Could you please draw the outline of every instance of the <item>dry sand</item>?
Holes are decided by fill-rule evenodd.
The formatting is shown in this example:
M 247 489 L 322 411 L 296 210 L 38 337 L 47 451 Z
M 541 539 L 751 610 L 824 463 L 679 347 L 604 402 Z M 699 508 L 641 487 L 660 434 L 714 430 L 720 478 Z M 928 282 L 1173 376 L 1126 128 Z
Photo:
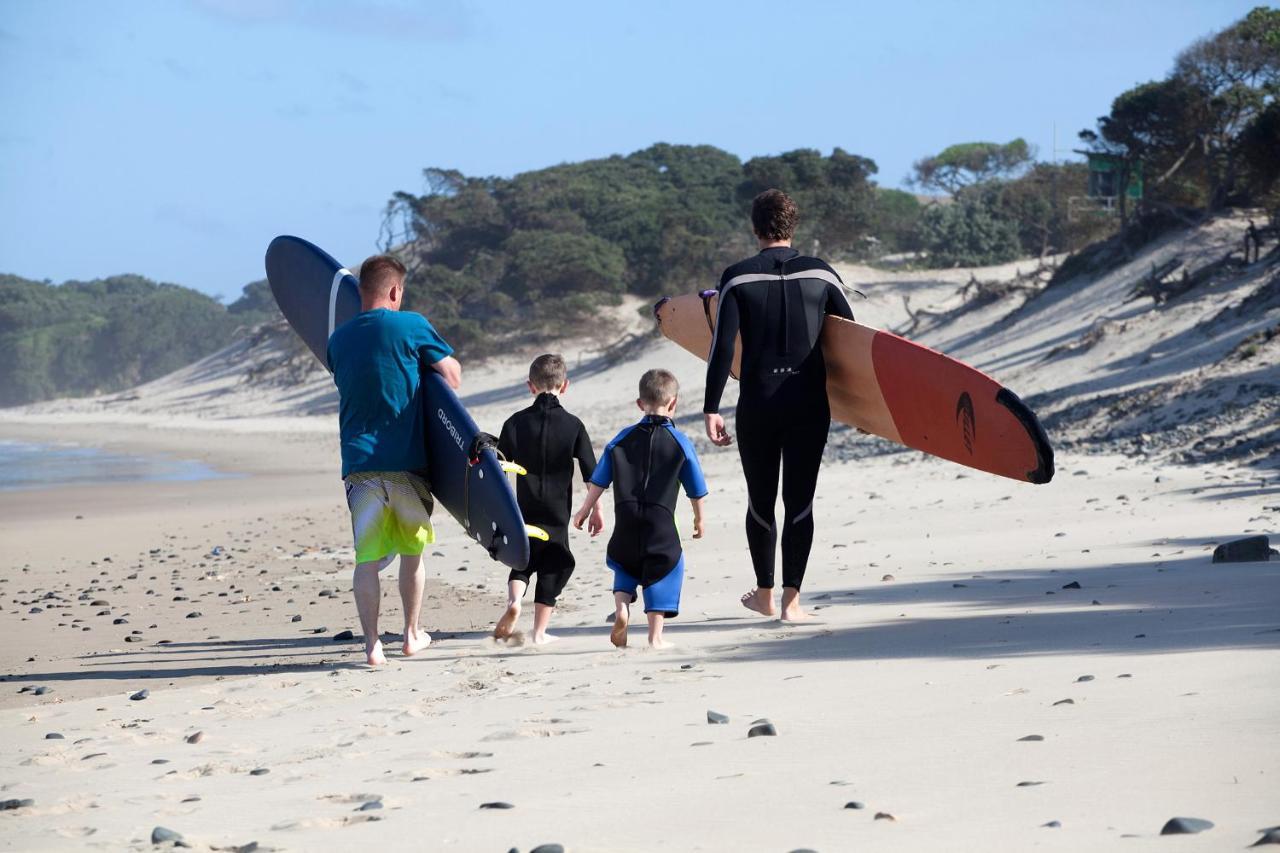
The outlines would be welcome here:
M 425 626 L 438 640 L 423 654 L 374 671 L 362 666 L 359 645 L 331 638 L 357 626 L 350 594 L 350 549 L 331 414 L 322 415 L 329 392 L 316 380 L 289 402 L 204 367 L 117 401 L 64 402 L 0 414 L 0 438 L 60 440 L 203 460 L 237 478 L 0 493 L 0 620 L 10 641 L 0 653 L 1 798 L 35 802 L 0 814 L 0 849 L 147 849 L 155 826 L 175 829 L 196 849 L 256 849 L 526 850 L 555 841 L 574 851 L 641 850 L 1242 850 L 1280 818 L 1280 563 L 1210 564 L 1214 543 L 1280 527 L 1280 485 L 1272 468 L 1170 464 L 1158 458 L 1060 452 L 1058 477 L 1044 488 L 1006 481 L 906 452 L 850 460 L 834 447 L 818 485 L 816 546 L 804 596 L 817 619 L 800 627 L 751 616 L 736 601 L 752 582 L 742 529 L 746 495 L 735 453 L 698 444 L 712 489 L 707 538 L 688 542 L 683 613 L 667 629 L 675 650 L 648 652 L 638 625 L 625 651 L 608 645 L 610 598 L 603 539 L 574 538 L 579 565 L 551 630 L 561 639 L 547 648 L 496 644 L 488 638 L 506 575 L 443 517 L 430 558 Z M 634 382 L 647 366 L 667 364 L 686 382 L 682 424 L 696 433 L 701 365 L 666 342 L 641 342 L 621 361 L 592 350 L 569 353 L 574 381 L 564 404 L 585 419 L 598 447 L 633 416 Z M 525 403 L 519 356 L 466 373 L 465 399 L 485 429 Z M 1217 826 L 1196 836 L 1158 837 L 1173 816 L 1209 819 Z M 383 628 L 398 631 L 398 598 L 388 577 Z M 763 717 L 777 736 L 747 736 Z M 997 361 L 1015 345 L 1007 336 L 994 341 Z M 709 710 L 729 716 L 728 724 L 708 724 Z M 880 298 L 885 319 L 899 300 Z

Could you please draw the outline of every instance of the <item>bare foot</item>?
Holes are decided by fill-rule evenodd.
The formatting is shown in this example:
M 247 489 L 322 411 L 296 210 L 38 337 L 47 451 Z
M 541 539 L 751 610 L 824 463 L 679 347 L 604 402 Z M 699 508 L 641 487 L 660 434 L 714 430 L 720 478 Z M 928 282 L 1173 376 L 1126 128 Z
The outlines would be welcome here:
M 552 643 L 557 641 L 560 637 L 546 633 L 540 634 L 533 634 L 531 638 L 531 643 L 534 645 L 543 645 Z
M 798 604 L 795 604 L 783 609 L 780 617 L 780 621 L 785 622 L 803 622 L 813 619 L 812 615 L 806 612 Z
M 740 600 L 744 608 L 765 616 L 774 616 L 776 613 L 771 590 L 757 588 L 743 595 Z
M 662 638 L 658 638 L 649 641 L 649 648 L 655 650 L 669 650 L 675 648 L 674 644 L 671 643 Z
M 386 664 L 387 660 L 383 651 L 381 641 L 377 640 L 371 648 L 366 647 L 367 663 L 371 666 L 378 666 Z
M 613 645 L 618 648 L 624 648 L 627 644 L 627 632 L 628 628 L 629 614 L 625 611 L 620 610 L 616 614 L 612 630 L 611 629 L 610 639 Z
M 498 621 L 494 629 L 493 634 L 494 639 L 501 640 L 511 637 L 516 624 L 521 612 L 519 604 L 511 604 Z
M 426 648 L 431 644 L 432 640 L 431 636 L 425 632 L 406 632 L 402 647 L 402 651 L 405 656 L 411 656 L 421 651 Z

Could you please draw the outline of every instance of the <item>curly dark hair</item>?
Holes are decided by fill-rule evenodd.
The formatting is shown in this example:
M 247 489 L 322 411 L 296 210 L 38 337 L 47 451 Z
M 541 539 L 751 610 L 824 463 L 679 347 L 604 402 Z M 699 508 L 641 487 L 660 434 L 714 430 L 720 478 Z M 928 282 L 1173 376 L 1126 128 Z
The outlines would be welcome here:
M 776 189 L 768 189 L 753 198 L 751 214 L 753 229 L 758 237 L 770 240 L 790 240 L 794 236 L 798 220 L 798 210 L 793 200 L 783 191 Z

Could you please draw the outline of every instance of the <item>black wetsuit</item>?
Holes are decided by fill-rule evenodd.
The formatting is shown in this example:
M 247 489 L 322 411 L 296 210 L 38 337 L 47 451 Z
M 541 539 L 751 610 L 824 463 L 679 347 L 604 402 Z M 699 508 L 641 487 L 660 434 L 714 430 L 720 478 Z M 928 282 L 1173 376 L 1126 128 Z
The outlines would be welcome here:
M 530 560 L 525 570 L 512 570 L 508 580 L 521 580 L 528 584 L 533 573 L 538 574 L 534 602 L 553 607 L 576 565 L 569 547 L 568 538 L 575 459 L 584 482 L 590 478 L 596 466 L 596 460 L 587 431 L 579 419 L 562 408 L 556 394 L 541 393 L 531 406 L 512 415 L 503 425 L 497 447 L 503 455 L 526 468 L 528 473 L 517 478 L 517 500 L 526 523 L 542 528 L 550 535 L 547 541 L 530 539 Z
M 748 490 L 747 538 L 759 588 L 773 588 L 776 540 L 775 512 L 780 466 L 785 517 L 782 526 L 782 584 L 798 590 L 802 584 L 813 536 L 812 501 L 830 423 L 825 361 L 818 341 L 825 313 L 854 319 L 839 277 L 828 264 L 787 247 L 769 248 L 726 269 L 720 281 L 716 326 L 708 366 L 704 413 L 716 413 L 733 361 L 735 337 L 740 333 L 743 341 L 739 400 L 736 413 L 736 436 Z

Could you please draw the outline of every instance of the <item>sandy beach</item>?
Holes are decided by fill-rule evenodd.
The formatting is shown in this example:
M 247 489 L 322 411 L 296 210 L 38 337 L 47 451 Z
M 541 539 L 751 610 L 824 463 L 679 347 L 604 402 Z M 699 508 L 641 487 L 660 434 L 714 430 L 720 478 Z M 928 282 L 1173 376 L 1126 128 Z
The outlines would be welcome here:
M 675 650 L 648 652 L 636 627 L 628 650 L 608 645 L 610 602 L 602 539 L 574 538 L 579 565 L 552 629 L 561 639 L 547 648 L 495 644 L 489 637 L 506 575 L 443 517 L 430 558 L 425 626 L 437 640 L 424 654 L 373 672 L 362 665 L 358 644 L 332 637 L 358 627 L 350 597 L 350 551 L 330 416 L 164 428 L 106 420 L 81 403 L 81 413 L 26 411 L 5 416 L 0 438 L 68 441 L 197 459 L 235 476 L 189 483 L 145 483 L 1 493 L 5 604 L 3 797 L 35 802 L 2 815 L 5 849 L 149 849 L 155 826 L 179 832 L 195 849 L 394 849 L 527 850 L 548 842 L 578 851 L 677 849 L 1165 849 L 1159 829 L 1173 816 L 1213 820 L 1214 830 L 1176 840 L 1182 850 L 1242 849 L 1279 820 L 1280 580 L 1273 563 L 1211 565 L 1215 543 L 1276 528 L 1280 493 L 1273 471 L 1227 465 L 1191 466 L 1113 455 L 1061 453 L 1055 482 L 1039 489 L 903 452 L 827 462 L 819 484 L 817 540 L 805 596 L 818 619 L 799 627 L 751 616 L 736 601 L 752 582 L 741 529 L 746 497 L 735 452 L 698 443 L 712 488 L 707 538 L 689 544 L 684 610 L 668 630 Z M 698 399 L 697 361 L 664 343 L 649 343 L 635 359 L 583 373 L 566 398 L 601 445 L 628 418 L 635 377 L 648 363 L 672 363 Z M 521 404 L 515 360 L 471 373 L 471 406 L 484 426 Z M 384 584 L 386 629 L 399 630 L 394 583 Z M 759 719 L 772 723 L 777 736 L 749 737 Z

